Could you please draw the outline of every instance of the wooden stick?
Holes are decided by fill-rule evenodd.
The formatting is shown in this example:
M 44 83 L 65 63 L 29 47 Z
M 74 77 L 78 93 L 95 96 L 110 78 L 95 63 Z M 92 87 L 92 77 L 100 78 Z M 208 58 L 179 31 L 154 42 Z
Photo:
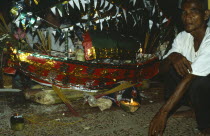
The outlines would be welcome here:
M 143 51 L 144 54 L 146 51 L 146 49 L 148 45 L 149 38 L 150 36 L 148 32 L 147 31 L 145 38 L 144 46 Z
M 8 32 L 2 24 L 0 24 L 0 30 L 1 28 L 0 32 L 4 33 L 3 34 Z
M 48 35 L 48 47 L 50 55 L 51 55 L 51 37 L 49 33 Z
M 8 33 L 9 29 L 8 26 L 6 23 L 4 18 L 2 14 L 0 14 L 0 18 L 4 25 Z
M 39 36 L 42 43 L 42 45 L 41 45 L 43 48 L 46 54 L 47 53 L 48 55 L 46 48 L 45 48 L 46 46 L 46 42 L 45 38 L 43 34 L 40 30 L 37 30 L 37 32 Z
M 52 87 L 53 89 L 60 98 L 65 104 L 68 108 L 73 114 L 75 116 L 79 116 L 79 115 L 72 107 L 70 102 L 61 92 L 59 88 L 54 85 L 52 85 Z
M 107 91 L 102 94 L 95 96 L 95 98 L 99 98 L 106 95 L 116 92 L 123 90 L 136 85 L 137 84 L 132 84 L 128 82 L 124 82 L 126 83 L 123 83 L 116 87 L 112 89 Z

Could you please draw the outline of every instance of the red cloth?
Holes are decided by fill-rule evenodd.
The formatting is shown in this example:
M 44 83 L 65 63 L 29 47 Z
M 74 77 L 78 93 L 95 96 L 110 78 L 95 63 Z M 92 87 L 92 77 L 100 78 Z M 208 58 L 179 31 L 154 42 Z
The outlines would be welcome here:
M 90 57 L 94 54 L 93 53 L 91 49 L 93 47 L 92 44 L 92 40 L 89 33 L 87 32 L 83 35 L 83 39 L 84 39 L 82 44 L 84 48 L 85 54 L 85 59 L 87 60 L 91 60 L 94 58 Z

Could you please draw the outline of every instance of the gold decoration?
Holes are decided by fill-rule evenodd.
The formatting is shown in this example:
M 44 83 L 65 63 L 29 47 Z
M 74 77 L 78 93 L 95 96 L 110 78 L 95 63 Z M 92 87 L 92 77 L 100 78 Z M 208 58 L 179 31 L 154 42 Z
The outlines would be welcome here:
M 69 1 L 65 1 L 61 4 L 68 4 Z
M 20 10 L 16 7 L 13 7 L 10 11 L 13 15 L 18 16 L 18 10 Z
M 76 78 L 75 83 L 76 84 L 83 84 L 83 80 L 79 79 L 81 78 Z
M 31 61 L 26 58 L 32 54 L 30 53 L 21 53 L 21 55 L 20 53 L 18 57 L 20 61 L 26 62 L 30 62 Z
M 134 58 L 135 54 L 136 56 L 135 51 L 125 49 L 111 48 L 95 48 L 95 53 L 93 54 L 95 54 L 97 59 L 104 59 L 108 58 L 113 59 L 130 59 Z
M 50 80 L 51 81 L 56 78 L 57 74 L 58 75 L 57 71 L 53 70 L 51 70 L 48 74 L 46 78 Z
M 73 74 L 74 76 L 81 77 L 82 73 L 81 75 L 81 70 L 82 72 L 83 68 L 78 66 L 79 67 L 77 67 L 70 73 Z
M 42 67 L 47 70 L 52 70 L 54 66 L 55 62 L 54 60 L 48 60 L 44 65 L 43 63 Z
M 94 47 L 92 47 L 87 50 L 87 54 L 88 58 L 92 59 L 96 59 L 96 52 Z
M 116 71 L 112 73 L 113 78 L 117 78 L 120 74 L 119 75 L 119 71 Z
M 34 0 L 34 2 L 37 6 L 38 5 L 40 0 Z
M 35 71 L 33 72 L 37 74 L 35 75 L 40 78 L 41 75 L 42 77 L 43 72 L 43 68 L 41 67 L 37 67 Z
M 105 69 L 101 71 L 101 77 L 105 77 L 105 76 L 109 75 L 108 71 L 109 70 Z

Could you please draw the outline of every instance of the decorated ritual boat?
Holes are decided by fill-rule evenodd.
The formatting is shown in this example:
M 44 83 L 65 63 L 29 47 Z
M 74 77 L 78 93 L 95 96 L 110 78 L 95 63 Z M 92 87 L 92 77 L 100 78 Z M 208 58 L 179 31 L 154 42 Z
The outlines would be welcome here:
M 35 81 L 41 84 L 51 86 L 52 84 L 63 88 L 73 88 L 90 90 L 97 90 L 103 88 L 108 88 L 121 81 L 128 81 L 135 84 L 141 84 L 142 80 L 151 78 L 157 74 L 160 54 L 159 45 L 168 40 L 166 35 L 174 29 L 165 29 L 170 27 L 169 22 L 159 11 L 157 3 L 147 2 L 142 5 L 142 2 L 133 0 L 127 1 L 123 3 L 118 1 L 98 0 L 91 1 L 87 0 L 74 0 L 54 2 L 48 1 L 48 4 L 33 0 L 16 2 L 11 11 L 14 19 L 12 23 L 16 26 L 12 35 L 17 39 L 9 41 L 9 33 L 5 38 L 8 57 L 8 63 L 4 69 L 4 73 L 13 74 L 17 71 L 21 72 Z M 65 20 L 63 24 L 58 26 L 55 21 L 59 19 Z M 44 6 L 49 9 L 45 15 L 45 10 L 41 9 Z M 154 16 L 159 17 L 156 21 Z M 31 10 L 36 8 L 36 12 Z M 41 13 L 36 13 L 39 9 Z M 152 22 L 152 24 L 143 22 Z
M 60 57 L 34 52 L 25 51 L 13 49 L 11 45 L 8 44 L 11 50 L 10 58 L 8 61 L 8 67 L 4 69 L 4 72 L 10 74 L 15 74 L 16 70 L 20 71 L 29 77 L 33 80 L 41 84 L 50 86 L 54 84 L 60 87 L 65 88 L 79 87 L 92 89 L 101 89 L 105 87 L 110 87 L 120 81 L 129 81 L 133 83 L 139 84 L 142 80 L 151 78 L 158 73 L 158 67 L 159 61 L 157 57 L 149 55 L 144 55 L 144 60 L 138 62 L 134 60 L 130 60 L 114 59 L 109 57 L 114 53 L 118 59 L 117 52 L 125 52 L 123 55 L 133 55 L 130 52 L 122 49 L 107 48 L 105 49 L 98 49 L 97 53 L 91 54 L 101 59 L 96 59 L 83 61 L 75 59 L 75 56 L 71 57 Z M 98 50 L 102 50 L 104 54 L 100 56 L 100 51 Z M 96 48 L 91 47 L 91 51 Z M 106 56 L 107 53 L 110 56 Z M 12 69 L 12 67 L 16 69 Z

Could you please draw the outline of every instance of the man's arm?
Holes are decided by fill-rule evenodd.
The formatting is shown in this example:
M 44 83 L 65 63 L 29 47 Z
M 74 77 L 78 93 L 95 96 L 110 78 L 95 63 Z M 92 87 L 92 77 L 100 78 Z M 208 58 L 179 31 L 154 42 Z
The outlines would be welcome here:
M 196 76 L 191 74 L 189 74 L 185 77 L 184 77 L 182 81 L 180 82 L 175 90 L 174 94 L 170 97 L 166 103 L 159 111 L 154 117 L 150 124 L 149 132 L 149 136 L 162 136 L 163 134 L 168 117 L 169 113 L 171 110 L 178 102 L 182 97 L 186 91 L 188 87 L 191 82 Z
M 187 58 L 183 56 L 183 55 L 179 53 L 174 52 L 172 53 L 166 58 L 169 59 L 170 63 L 173 65 L 176 70 L 176 71 L 179 75 L 183 77 L 190 73 L 191 71 L 192 73 L 191 62 L 187 60 Z

